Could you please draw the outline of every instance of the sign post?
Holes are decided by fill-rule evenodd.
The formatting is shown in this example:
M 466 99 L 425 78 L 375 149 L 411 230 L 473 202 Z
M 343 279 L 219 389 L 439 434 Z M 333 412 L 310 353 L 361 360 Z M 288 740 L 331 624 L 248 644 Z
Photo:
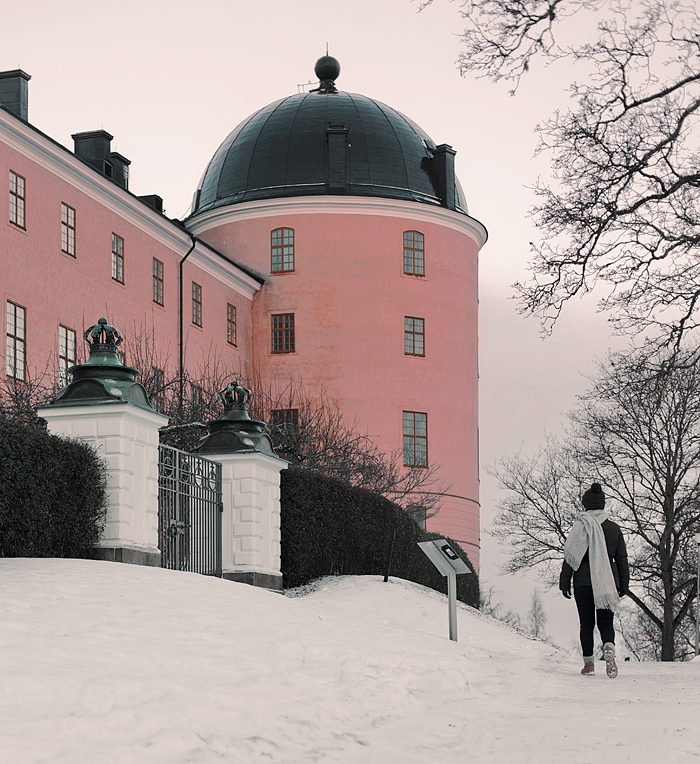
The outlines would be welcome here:
M 436 539 L 436 540 L 418 543 L 418 545 L 442 575 L 447 577 L 448 583 L 449 638 L 453 641 L 458 641 L 457 624 L 456 592 L 456 574 L 472 573 L 470 569 L 454 550 L 446 539 Z

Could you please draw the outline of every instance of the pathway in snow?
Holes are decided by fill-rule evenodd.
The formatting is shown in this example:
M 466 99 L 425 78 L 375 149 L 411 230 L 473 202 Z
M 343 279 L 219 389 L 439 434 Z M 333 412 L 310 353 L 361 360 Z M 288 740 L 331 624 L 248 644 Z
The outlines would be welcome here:
M 607 680 L 602 665 L 596 678 L 580 677 L 578 659 L 551 645 L 527 639 L 503 624 L 462 606 L 459 610 L 459 644 L 447 640 L 447 608 L 444 596 L 407 582 L 370 577 L 326 579 L 318 589 L 302 597 L 284 597 L 247 586 L 190 574 L 89 561 L 0 559 L 0 761 L 4 764 L 151 764 L 285 762 L 332 762 L 376 764 L 489 762 L 495 764 L 632 762 L 700 762 L 700 724 L 697 720 L 700 661 L 682 664 L 621 664 L 617 680 Z

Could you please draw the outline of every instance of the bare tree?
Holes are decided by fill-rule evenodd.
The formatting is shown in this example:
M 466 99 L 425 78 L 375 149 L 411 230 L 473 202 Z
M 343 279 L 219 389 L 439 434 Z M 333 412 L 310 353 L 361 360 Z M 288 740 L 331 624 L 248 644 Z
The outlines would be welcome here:
M 58 392 L 57 375 L 52 375 L 48 369 L 38 372 L 34 370 L 27 369 L 22 380 L 3 375 L 0 376 L 0 416 L 24 424 L 41 428 L 45 427 L 45 420 L 40 419 L 36 414 L 37 408 L 49 402 Z
M 546 639 L 546 634 L 545 629 L 547 622 L 547 617 L 539 590 L 535 588 L 532 594 L 530 606 L 527 618 L 527 626 L 529 634 L 534 637 L 540 639 Z
M 619 523 L 627 539 L 632 581 L 630 595 L 641 617 L 635 630 L 640 635 L 639 650 L 648 656 L 668 660 L 688 656 L 694 603 L 697 599 L 693 534 L 700 526 L 700 370 L 691 364 L 668 365 L 668 356 L 654 361 L 638 353 L 627 356 L 619 353 L 609 356 L 577 408 L 569 415 L 570 425 L 563 442 L 551 437 L 535 457 L 516 456 L 499 460 L 491 471 L 506 492 L 495 520 L 495 534 L 510 546 L 511 554 L 506 569 L 511 572 L 538 568 L 551 585 L 562 559 L 564 539 L 576 514 L 581 510 L 580 496 L 593 479 L 603 483 L 615 521 Z
M 253 391 L 249 415 L 266 424 L 276 452 L 295 466 L 322 472 L 384 496 L 405 508 L 410 507 L 427 519 L 437 513 L 442 496 L 451 488 L 439 478 L 439 465 L 434 464 L 424 468 L 404 468 L 402 451 L 387 454 L 380 450 L 369 434 L 361 432 L 357 421 L 347 421 L 336 402 L 323 390 L 312 390 L 304 384 L 291 379 L 282 381 L 263 379 L 258 372 L 251 377 L 240 369 L 232 369 L 212 349 L 197 363 L 188 358 L 182 376 L 172 366 L 167 350 L 159 347 L 151 330 L 134 325 L 134 330 L 125 342 L 125 361 L 141 371 L 139 380 L 144 386 L 152 404 L 169 418 L 169 423 L 160 430 L 161 442 L 185 450 L 192 450 L 208 432 L 206 423 L 223 415 L 223 405 L 218 394 L 234 376 Z
M 251 414 L 268 423 L 272 440 L 278 454 L 296 466 L 319 471 L 382 495 L 405 508 L 412 507 L 428 518 L 438 511 L 441 498 L 451 488 L 439 478 L 440 465 L 434 464 L 425 467 L 404 468 L 402 451 L 387 453 L 380 450 L 370 435 L 360 430 L 357 420 L 347 421 L 335 400 L 330 399 L 325 390 L 313 390 L 293 380 L 263 380 L 258 376 L 252 381 L 253 399 Z
M 27 364 L 21 378 L 0 374 L 0 416 L 24 424 L 43 429 L 46 425 L 46 421 L 37 416 L 37 409 L 53 400 L 59 393 L 62 386 L 57 357 L 52 352 L 43 368 Z M 85 353 L 80 347 L 77 351 L 79 359 L 84 359 Z
M 160 442 L 189 451 L 195 448 L 208 431 L 207 423 L 223 415 L 223 406 L 219 393 L 235 376 L 253 391 L 250 415 L 266 424 L 276 452 L 296 466 L 322 472 L 379 494 L 427 518 L 437 513 L 442 497 L 451 488 L 439 478 L 439 465 L 433 464 L 425 468 L 404 468 L 402 451 L 387 453 L 380 450 L 370 435 L 360 431 L 357 421 L 347 421 L 336 403 L 324 390 L 313 390 L 291 379 L 281 383 L 275 380 L 264 380 L 256 373 L 251 380 L 240 368 L 232 369 L 212 348 L 198 360 L 187 358 L 182 375 L 174 366 L 167 346 L 159 344 L 152 327 L 134 323 L 132 331 L 124 333 L 125 340 L 121 348 L 124 362 L 139 372 L 138 380 L 144 387 L 151 404 L 169 419 L 160 430 Z M 57 363 L 52 356 L 44 370 L 33 375 L 27 370 L 24 380 L 0 377 L 0 415 L 42 426 L 36 414 L 37 407 L 55 398 L 60 389 Z M 86 357 L 81 345 L 80 358 Z
M 503 604 L 495 601 L 495 596 L 501 593 L 492 587 L 488 587 L 480 586 L 480 611 L 484 614 L 502 621 L 512 627 L 517 629 L 521 628 L 521 621 L 520 617 L 516 612 L 509 610 L 504 612 Z
M 466 28 L 462 36 L 465 49 L 458 60 L 462 72 L 514 83 L 514 91 L 534 62 L 574 62 L 586 80 L 571 85 L 572 108 L 562 110 L 539 125 L 540 151 L 551 155 L 553 183 L 538 182 L 535 188 L 538 200 L 532 215 L 542 234 L 540 243 L 532 244 L 530 281 L 515 284 L 523 314 L 539 316 L 546 332 L 551 331 L 568 299 L 595 290 L 601 293 L 600 307 L 619 333 L 649 332 L 655 344 L 680 348 L 683 336 L 698 328 L 700 300 L 700 156 L 698 138 L 700 127 L 700 19 L 696 4 L 683 0 L 518 0 L 471 0 L 463 3 Z M 576 25 L 597 22 L 597 36 L 576 35 Z M 560 36 L 568 36 L 569 44 L 559 44 Z

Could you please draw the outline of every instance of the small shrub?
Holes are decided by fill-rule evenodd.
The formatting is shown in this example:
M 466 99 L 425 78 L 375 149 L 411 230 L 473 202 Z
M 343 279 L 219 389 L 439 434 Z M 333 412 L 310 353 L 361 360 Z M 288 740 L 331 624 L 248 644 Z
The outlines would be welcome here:
M 423 532 L 401 507 L 378 495 L 316 472 L 301 469 L 289 468 L 281 473 L 281 528 L 283 581 L 286 588 L 299 586 L 326 575 L 361 575 L 385 573 L 391 533 L 396 530 L 390 572 L 392 576 L 410 580 L 442 592 L 447 592 L 447 579 L 440 574 L 418 546 L 418 542 L 439 538 L 439 534 Z M 478 579 L 466 554 L 456 542 L 450 540 L 455 550 L 471 569 L 473 573 L 457 576 L 457 598 L 476 608 L 480 605 Z
M 35 427 L 31 427 L 0 417 L 0 557 L 55 557 L 88 558 L 101 535 L 106 511 L 106 479 L 102 462 L 88 445 L 49 434 Z

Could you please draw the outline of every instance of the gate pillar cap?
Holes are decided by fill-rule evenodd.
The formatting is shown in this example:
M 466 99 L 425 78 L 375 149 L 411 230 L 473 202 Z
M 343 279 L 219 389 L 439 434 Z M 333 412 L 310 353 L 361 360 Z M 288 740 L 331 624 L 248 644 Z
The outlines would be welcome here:
M 219 454 L 245 452 L 259 452 L 278 458 L 275 453 L 264 422 L 251 419 L 248 413 L 248 403 L 252 395 L 251 391 L 239 384 L 237 380 L 232 380 L 227 387 L 220 391 L 219 395 L 224 405 L 224 416 L 207 424 L 209 434 L 202 439 L 194 452 L 201 454 Z
M 68 370 L 73 379 L 47 407 L 102 405 L 107 403 L 122 404 L 131 404 L 150 411 L 156 411 L 150 406 L 145 389 L 136 379 L 139 374 L 139 370 L 125 365 L 119 356 L 117 349 L 124 339 L 121 333 L 109 324 L 105 318 L 100 318 L 97 323 L 84 331 L 84 339 L 89 347 L 89 359 L 83 364 L 73 366 Z

